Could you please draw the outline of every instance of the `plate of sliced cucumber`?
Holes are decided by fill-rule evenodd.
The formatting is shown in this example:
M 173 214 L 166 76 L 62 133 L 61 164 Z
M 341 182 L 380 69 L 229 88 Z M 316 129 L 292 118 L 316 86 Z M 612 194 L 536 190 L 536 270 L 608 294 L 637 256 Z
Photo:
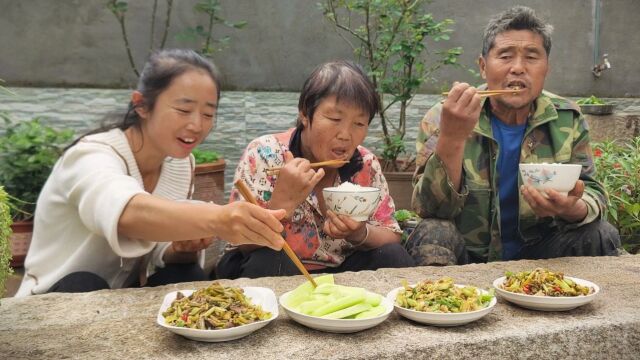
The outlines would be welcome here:
M 339 285 L 334 283 L 333 275 L 330 274 L 313 278 L 318 285 L 315 289 L 308 281 L 294 289 L 280 296 L 279 302 L 291 319 L 307 327 L 322 331 L 336 333 L 351 333 L 361 331 L 375 326 L 385 321 L 393 310 L 393 303 L 381 295 L 366 290 L 362 288 Z

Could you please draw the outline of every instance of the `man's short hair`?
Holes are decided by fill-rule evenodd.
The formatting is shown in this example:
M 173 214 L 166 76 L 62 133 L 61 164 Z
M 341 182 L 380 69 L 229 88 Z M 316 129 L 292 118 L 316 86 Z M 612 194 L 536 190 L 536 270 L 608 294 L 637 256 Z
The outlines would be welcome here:
M 515 6 L 499 14 L 495 17 L 491 19 L 484 30 L 482 56 L 486 57 L 488 53 L 493 47 L 495 43 L 495 39 L 498 34 L 511 30 L 528 30 L 540 35 L 543 40 L 543 46 L 548 57 L 551 49 L 551 35 L 553 31 L 553 26 L 549 24 L 537 17 L 533 9 L 523 6 Z

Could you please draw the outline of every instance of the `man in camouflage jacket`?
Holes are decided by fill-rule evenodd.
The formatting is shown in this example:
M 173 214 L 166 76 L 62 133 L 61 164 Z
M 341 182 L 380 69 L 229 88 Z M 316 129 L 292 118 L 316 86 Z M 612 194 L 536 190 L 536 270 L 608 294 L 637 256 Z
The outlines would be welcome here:
M 410 237 L 406 247 L 419 265 L 449 264 L 508 259 L 590 255 L 616 255 L 620 246 L 618 231 L 602 219 L 607 202 L 606 190 L 596 180 L 587 124 L 576 105 L 565 99 L 543 90 L 544 81 L 547 76 L 552 27 L 538 19 L 530 8 L 516 6 L 492 19 L 485 31 L 483 54 L 479 60 L 480 69 L 489 89 L 516 89 L 518 93 L 482 99 L 474 87 L 461 83 L 455 83 L 445 101 L 429 110 L 421 123 L 417 140 L 418 159 L 414 181 L 413 208 L 424 219 Z M 521 184 L 517 163 L 579 163 L 582 167 L 580 179 L 568 196 L 548 189 L 545 196 L 531 186 Z M 509 150 L 512 159 L 509 166 L 499 162 L 501 156 L 509 156 Z M 520 135 L 512 137 L 500 134 L 504 128 Z M 511 203 L 501 215 L 501 205 L 510 198 Z M 509 241 L 509 252 L 502 248 L 506 237 Z

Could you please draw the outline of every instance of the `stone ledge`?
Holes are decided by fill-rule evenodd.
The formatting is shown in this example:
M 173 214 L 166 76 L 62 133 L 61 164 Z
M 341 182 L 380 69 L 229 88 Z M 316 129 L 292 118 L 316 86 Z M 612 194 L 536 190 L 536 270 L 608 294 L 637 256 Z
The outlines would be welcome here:
M 640 112 L 634 111 L 632 112 L 615 112 L 609 115 L 592 115 L 586 114 L 584 115 L 589 125 L 590 129 L 589 133 L 592 141 L 602 141 L 609 140 L 628 141 L 640 135 Z
M 243 339 L 225 343 L 204 343 L 187 340 L 155 325 L 155 317 L 164 294 L 172 290 L 206 286 L 208 283 L 186 283 L 155 288 L 112 290 L 83 294 L 51 294 L 26 298 L 6 298 L 0 306 L 0 347 L 5 358 L 120 358 L 273 359 L 354 359 L 373 358 L 388 359 L 437 358 L 531 358 L 542 359 L 565 358 L 602 358 L 633 359 L 640 351 L 640 255 L 627 255 L 617 258 L 563 258 L 547 260 L 506 262 L 444 267 L 422 267 L 407 269 L 387 269 L 335 275 L 340 284 L 362 286 L 382 294 L 398 286 L 402 278 L 412 282 L 427 278 L 451 276 L 458 282 L 487 287 L 506 270 L 518 271 L 541 266 L 593 281 L 602 287 L 602 292 L 594 302 L 569 312 L 550 313 L 525 310 L 500 300 L 493 312 L 483 319 L 463 327 L 440 328 L 416 324 L 394 314 L 384 323 L 372 329 L 354 334 L 329 334 L 305 328 L 290 320 L 282 311 L 278 319 L 263 329 Z M 234 285 L 271 287 L 278 296 L 304 281 L 302 276 L 280 278 L 244 279 L 223 282 Z

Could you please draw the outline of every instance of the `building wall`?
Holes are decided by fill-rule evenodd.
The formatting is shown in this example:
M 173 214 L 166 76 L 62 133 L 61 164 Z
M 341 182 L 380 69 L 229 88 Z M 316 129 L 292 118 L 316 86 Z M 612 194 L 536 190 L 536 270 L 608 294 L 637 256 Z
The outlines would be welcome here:
M 105 5 L 106 0 L 21 0 L 0 0 L 0 77 L 12 85 L 47 86 L 128 87 L 135 83 L 135 77 L 129 67 L 118 22 Z M 247 20 L 248 26 L 241 30 L 216 27 L 216 36 L 231 36 L 229 47 L 213 57 L 225 76 L 225 90 L 261 90 L 298 91 L 305 77 L 315 65 L 327 60 L 339 58 L 353 58 L 352 51 L 325 20 L 316 5 L 319 0 L 221 0 L 223 8 L 222 15 L 230 21 Z M 640 22 L 636 19 L 640 12 L 640 0 L 530 0 L 525 2 L 556 27 L 551 55 L 552 70 L 547 82 L 547 89 L 565 95 L 591 95 L 615 97 L 640 96 L 640 82 L 636 79 L 640 71 Z M 447 17 L 456 20 L 455 32 L 446 46 L 462 46 L 465 52 L 461 63 L 473 67 L 481 48 L 482 29 L 492 15 L 519 2 L 506 0 L 436 0 L 427 8 L 438 20 Z M 136 63 L 140 66 L 148 54 L 151 0 L 130 0 L 127 18 L 127 28 Z M 193 6 L 198 0 L 176 0 L 174 4 L 168 46 L 194 46 L 174 39 L 175 34 L 186 27 L 205 22 L 204 16 L 194 14 Z M 438 83 L 426 85 L 421 91 L 432 93 L 456 80 L 476 82 L 481 81 L 460 69 L 447 69 L 437 74 Z M 597 79 L 591 73 L 596 48 L 608 54 L 613 67 Z M 155 38 L 160 39 L 166 3 L 159 0 Z M 594 44 L 595 16 L 597 4 L 601 4 L 600 39 L 599 47 Z

